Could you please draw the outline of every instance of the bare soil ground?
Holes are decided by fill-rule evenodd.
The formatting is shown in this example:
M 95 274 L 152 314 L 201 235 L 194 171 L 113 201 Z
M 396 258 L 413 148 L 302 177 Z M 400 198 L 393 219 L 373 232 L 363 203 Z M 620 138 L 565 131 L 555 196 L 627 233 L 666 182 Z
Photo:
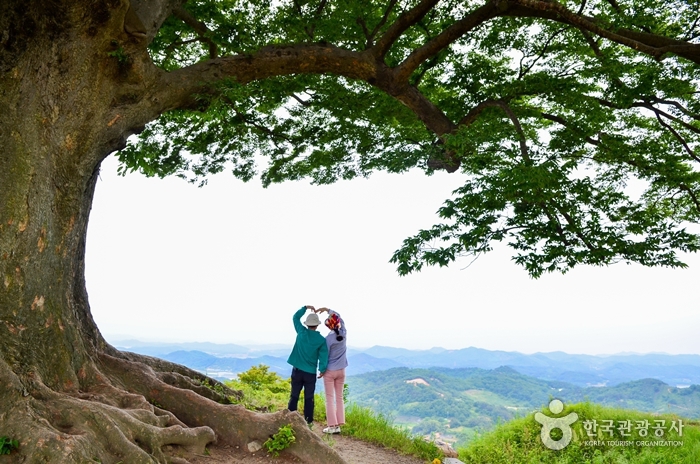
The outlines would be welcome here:
M 324 438 L 330 446 L 334 449 L 350 464 L 426 464 L 421 460 L 412 456 L 402 455 L 393 450 L 371 444 L 341 434 L 332 435 Z M 208 448 L 210 454 L 206 456 L 199 455 L 195 456 L 187 456 L 187 460 L 192 464 L 290 464 L 300 462 L 293 458 L 286 457 L 272 458 L 264 449 L 252 454 L 239 448 L 213 445 Z M 313 429 L 318 435 L 323 436 L 322 430 L 325 425 L 315 422 Z

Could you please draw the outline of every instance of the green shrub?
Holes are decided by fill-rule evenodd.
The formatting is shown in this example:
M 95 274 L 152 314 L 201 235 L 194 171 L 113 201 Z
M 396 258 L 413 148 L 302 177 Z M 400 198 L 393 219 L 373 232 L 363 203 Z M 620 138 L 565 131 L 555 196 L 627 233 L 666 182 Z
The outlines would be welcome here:
M 295 442 L 294 430 L 290 424 L 280 427 L 279 431 L 263 443 L 263 445 L 269 453 L 275 457 L 279 456 L 280 452 L 288 447 Z
M 289 393 L 290 389 L 290 383 L 289 379 L 285 380 L 275 372 L 269 372 L 269 366 L 268 366 L 262 364 L 252 367 L 247 371 L 238 374 L 238 380 L 242 383 L 254 389 L 266 389 L 273 393 Z
M 290 379 L 284 379 L 276 373 L 269 371 L 269 366 L 261 365 L 251 367 L 248 371 L 238 374 L 238 379 L 226 381 L 225 384 L 231 388 L 241 391 L 243 395 L 242 399 L 230 398 L 233 403 L 242 404 L 248 409 L 265 412 L 272 412 L 284 409 L 287 407 L 291 390 L 291 384 Z

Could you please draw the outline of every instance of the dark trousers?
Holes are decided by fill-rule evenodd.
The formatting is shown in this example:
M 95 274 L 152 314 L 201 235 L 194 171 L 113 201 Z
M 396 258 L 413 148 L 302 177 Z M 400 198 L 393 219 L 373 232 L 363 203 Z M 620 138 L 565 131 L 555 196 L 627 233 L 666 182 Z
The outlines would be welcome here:
M 291 395 L 288 407 L 289 411 L 296 411 L 302 387 L 304 391 L 304 417 L 309 424 L 313 422 L 314 408 L 314 395 L 316 383 L 316 375 L 314 374 L 305 372 L 296 368 L 293 368 L 291 376 Z

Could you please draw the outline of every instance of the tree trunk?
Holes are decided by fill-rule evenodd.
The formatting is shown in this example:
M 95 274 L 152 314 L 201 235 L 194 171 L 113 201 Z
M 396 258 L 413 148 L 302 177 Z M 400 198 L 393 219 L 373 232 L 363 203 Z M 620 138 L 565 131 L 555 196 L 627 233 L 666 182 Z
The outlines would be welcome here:
M 87 225 L 101 160 L 121 145 L 133 128 L 120 126 L 120 116 L 129 110 L 123 95 L 139 98 L 135 83 L 128 81 L 139 63 L 127 63 L 115 50 L 115 43 L 130 44 L 123 25 L 129 5 L 116 3 L 113 10 L 99 2 L 74 2 L 57 8 L 58 2 L 12 2 L 0 7 L 0 31 L 8 31 L 0 46 L 0 215 L 0 434 L 20 441 L 13 462 L 83 463 L 87 462 L 124 463 L 182 462 L 177 453 L 203 452 L 206 445 L 216 440 L 244 448 L 251 441 L 263 442 L 283 425 L 291 423 L 297 432 L 297 443 L 287 451 L 307 462 L 343 463 L 342 459 L 311 432 L 298 414 L 289 412 L 267 415 L 256 414 L 226 403 L 227 396 L 236 394 L 219 383 L 181 366 L 152 358 L 119 352 L 105 342 L 91 316 L 84 279 L 84 258 Z M 18 21 L 19 12 L 26 8 L 30 20 Z M 220 386 L 215 392 L 206 385 Z

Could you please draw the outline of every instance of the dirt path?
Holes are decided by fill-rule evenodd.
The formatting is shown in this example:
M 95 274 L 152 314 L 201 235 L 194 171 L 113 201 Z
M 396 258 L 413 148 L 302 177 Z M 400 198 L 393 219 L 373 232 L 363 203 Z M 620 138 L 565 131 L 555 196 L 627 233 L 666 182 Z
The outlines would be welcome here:
M 354 439 L 341 434 L 323 438 L 350 464 L 425 464 L 425 462 L 412 456 L 401 455 L 395 451 Z M 188 456 L 187 458 L 191 464 L 287 464 L 298 463 L 296 459 L 284 458 L 273 458 L 266 452 L 262 450 L 252 454 L 237 448 L 212 446 L 209 450 L 210 454 L 206 456 Z M 314 431 L 322 437 L 323 424 L 314 424 Z
M 425 464 L 424 461 L 412 456 L 402 455 L 392 450 L 345 436 L 341 433 L 328 436 L 324 438 L 349 464 L 375 464 L 379 463 L 402 464 Z M 322 436 L 324 435 L 321 431 L 324 426 L 315 426 L 313 431 Z

